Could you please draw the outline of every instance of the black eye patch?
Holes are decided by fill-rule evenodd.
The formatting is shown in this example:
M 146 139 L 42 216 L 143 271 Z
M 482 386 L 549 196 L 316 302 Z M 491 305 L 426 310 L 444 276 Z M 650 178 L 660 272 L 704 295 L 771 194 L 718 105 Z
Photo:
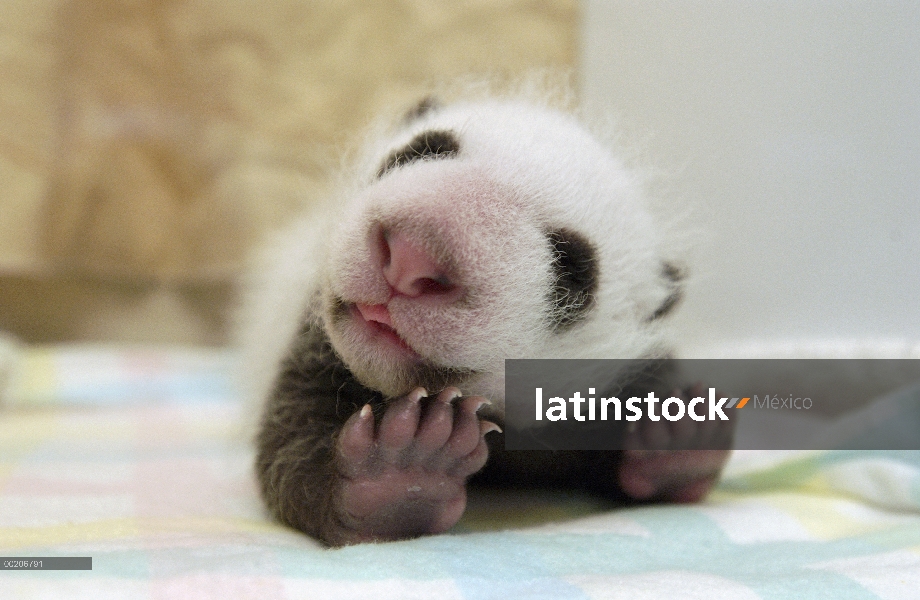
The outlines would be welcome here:
M 684 272 L 679 268 L 666 262 L 662 264 L 662 276 L 668 283 L 670 292 L 656 310 L 646 319 L 650 322 L 667 316 L 679 303 L 682 299 L 683 295 L 682 282 L 686 276 Z
M 444 130 L 430 130 L 418 134 L 408 145 L 390 154 L 376 173 L 378 178 L 393 169 L 401 167 L 418 160 L 436 158 L 450 158 L 455 156 L 459 153 L 460 147 L 459 141 L 453 132 Z
M 598 283 L 598 267 L 595 248 L 585 237 L 573 231 L 562 228 L 546 232 L 547 239 L 551 247 L 554 259 L 552 265 L 555 277 L 554 285 L 549 296 L 553 309 L 551 315 L 551 326 L 556 331 L 564 330 L 584 319 L 594 303 L 594 296 Z

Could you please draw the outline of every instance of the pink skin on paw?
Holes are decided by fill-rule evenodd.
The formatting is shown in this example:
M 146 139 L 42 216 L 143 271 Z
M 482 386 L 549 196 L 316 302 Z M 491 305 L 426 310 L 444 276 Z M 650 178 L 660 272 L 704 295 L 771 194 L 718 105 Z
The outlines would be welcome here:
M 631 450 L 625 452 L 618 474 L 620 487 L 629 496 L 638 500 L 658 499 L 681 503 L 698 501 L 704 497 L 715 483 L 729 453 L 722 450 L 641 451 Z
M 618 473 L 618 481 L 622 490 L 636 500 L 664 500 L 683 503 L 700 501 L 715 484 L 730 453 L 727 449 L 730 445 L 734 424 L 730 421 L 695 421 L 684 419 L 677 422 L 662 421 L 642 421 L 637 428 L 627 434 L 623 456 Z M 683 392 L 676 389 L 671 395 L 687 400 L 705 394 L 702 385 L 697 384 Z
M 498 428 L 494 423 L 480 420 L 475 411 L 486 401 L 480 397 L 467 397 L 455 402 L 461 393 L 455 388 L 447 388 L 431 401 L 423 403 L 425 392 L 420 388 L 389 404 L 383 417 L 377 427 L 368 405 L 347 421 L 337 442 L 340 466 L 343 477 L 338 506 L 342 522 L 347 531 L 344 543 L 380 540 L 392 540 L 442 532 L 453 526 L 463 514 L 466 504 L 466 479 L 483 467 L 488 456 L 484 435 Z

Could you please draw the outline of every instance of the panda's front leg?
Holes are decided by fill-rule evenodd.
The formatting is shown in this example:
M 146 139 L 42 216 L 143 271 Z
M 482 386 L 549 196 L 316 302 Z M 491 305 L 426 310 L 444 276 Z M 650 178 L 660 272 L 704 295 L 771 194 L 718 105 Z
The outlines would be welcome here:
M 353 385 L 350 391 L 333 378 L 327 387 L 316 384 L 325 378 L 289 377 L 269 402 L 259 439 L 256 464 L 264 499 L 275 517 L 331 546 L 409 538 L 443 531 L 453 526 L 465 511 L 467 478 L 482 468 L 488 457 L 485 433 L 500 429 L 493 423 L 480 419 L 476 412 L 487 401 L 481 397 L 461 397 L 458 389 L 449 387 L 432 399 L 420 388 L 401 398 L 386 402 L 369 390 Z M 365 397 L 367 404 L 357 404 L 349 418 L 339 418 L 337 394 Z M 372 403 L 383 416 L 376 421 Z M 300 373 L 293 366 L 288 372 Z
M 694 502 L 702 499 L 716 483 L 723 468 L 729 457 L 734 431 L 734 421 L 708 420 L 698 422 L 685 418 L 675 422 L 642 420 L 627 432 L 616 475 L 618 489 L 634 500 L 662 500 L 676 502 Z M 683 390 L 675 389 L 668 395 L 686 400 L 706 395 L 700 383 Z
M 455 388 L 448 388 L 427 401 L 425 389 L 418 388 L 406 396 L 388 403 L 378 424 L 368 404 L 345 423 L 337 438 L 335 459 L 338 472 L 338 517 L 342 526 L 342 537 L 332 542 L 341 544 L 402 539 L 443 532 L 456 524 L 466 508 L 466 479 L 482 468 L 489 456 L 484 434 L 499 429 L 494 423 L 480 419 L 476 413 L 486 400 L 478 396 L 465 397 Z

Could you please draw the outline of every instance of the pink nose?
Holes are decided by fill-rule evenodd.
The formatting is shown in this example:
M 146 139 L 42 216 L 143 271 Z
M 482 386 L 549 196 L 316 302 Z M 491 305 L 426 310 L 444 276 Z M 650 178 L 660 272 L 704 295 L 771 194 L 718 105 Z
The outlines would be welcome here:
M 448 277 L 445 269 L 427 252 L 411 242 L 403 234 L 391 232 L 383 234 L 383 273 L 386 280 L 395 292 L 410 297 L 445 294 L 457 288 Z

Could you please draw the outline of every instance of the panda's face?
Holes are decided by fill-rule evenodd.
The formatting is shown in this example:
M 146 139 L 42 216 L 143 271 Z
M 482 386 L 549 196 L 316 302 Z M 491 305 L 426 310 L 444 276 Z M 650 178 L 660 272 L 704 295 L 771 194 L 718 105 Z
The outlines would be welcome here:
M 593 151 L 610 161 L 599 147 L 585 147 L 586 133 L 551 112 L 522 112 L 512 106 L 472 105 L 421 117 L 382 152 L 365 188 L 349 199 L 330 245 L 322 286 L 323 320 L 333 346 L 360 382 L 391 396 L 403 394 L 419 385 L 435 390 L 451 384 L 496 394 L 505 358 L 591 355 L 618 333 L 617 320 L 631 323 L 623 339 L 633 340 L 641 309 L 649 279 L 659 279 L 660 261 L 647 273 L 617 277 L 604 271 L 617 266 L 628 269 L 651 253 L 637 244 L 647 220 L 643 211 L 622 210 L 633 201 L 598 171 L 606 164 L 568 155 L 573 152 Z M 590 321 L 609 318 L 610 332 L 599 337 Z M 623 230 L 632 234 L 612 240 Z

